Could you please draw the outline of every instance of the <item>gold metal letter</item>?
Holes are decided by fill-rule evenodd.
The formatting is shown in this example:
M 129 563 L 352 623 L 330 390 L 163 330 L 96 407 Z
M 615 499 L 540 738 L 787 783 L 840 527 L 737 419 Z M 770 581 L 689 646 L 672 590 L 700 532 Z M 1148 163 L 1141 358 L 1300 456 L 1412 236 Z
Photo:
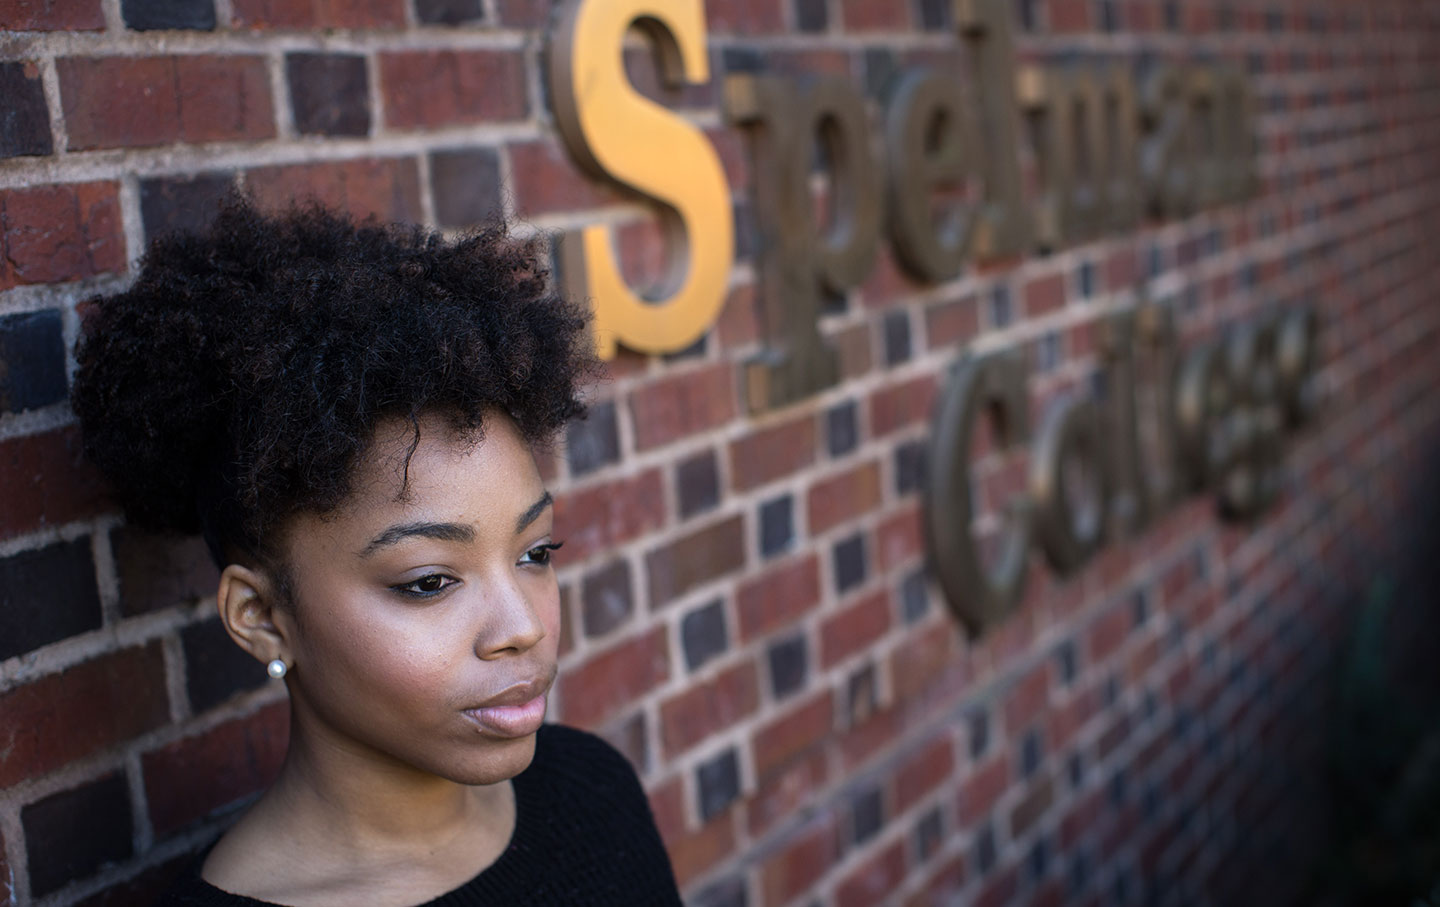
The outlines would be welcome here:
M 700 130 L 637 93 L 626 78 L 621 51 L 624 35 L 633 25 L 645 30 L 658 50 L 662 78 L 673 84 L 707 82 L 709 75 L 703 0 L 570 0 L 560 17 L 549 52 L 549 74 L 557 126 L 575 160 L 594 175 L 613 178 L 659 202 L 674 256 L 667 278 L 651 294 L 638 295 L 623 280 L 613 253 L 609 227 L 597 225 L 565 235 L 561 245 L 566 292 L 592 298 L 597 349 L 602 358 L 612 358 L 619 342 L 640 352 L 657 353 L 681 350 L 696 341 L 714 321 L 726 297 L 733 258 L 734 229 L 729 188 L 718 155 Z

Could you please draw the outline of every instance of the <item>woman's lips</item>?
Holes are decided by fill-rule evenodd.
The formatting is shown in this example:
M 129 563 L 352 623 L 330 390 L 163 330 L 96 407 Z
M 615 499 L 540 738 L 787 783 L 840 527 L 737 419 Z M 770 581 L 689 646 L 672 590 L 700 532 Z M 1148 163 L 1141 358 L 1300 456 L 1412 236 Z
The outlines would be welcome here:
M 484 730 L 494 735 L 509 738 L 518 738 L 536 733 L 543 722 L 547 703 L 545 694 L 541 693 L 529 701 L 513 706 L 495 706 L 465 710 L 464 714 L 468 716 Z

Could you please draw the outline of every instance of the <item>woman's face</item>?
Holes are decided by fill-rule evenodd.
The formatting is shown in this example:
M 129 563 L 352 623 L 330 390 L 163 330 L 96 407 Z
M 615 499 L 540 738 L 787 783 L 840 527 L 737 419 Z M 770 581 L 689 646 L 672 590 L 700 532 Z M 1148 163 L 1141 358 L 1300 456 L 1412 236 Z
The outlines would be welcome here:
M 553 512 L 528 447 L 508 417 L 488 414 L 481 442 L 472 445 L 457 439 L 442 417 L 421 418 L 419 443 L 406 466 L 405 455 L 414 437 L 408 421 L 383 422 L 358 473 L 355 492 L 338 513 L 300 516 L 288 527 L 287 550 L 294 600 L 287 656 L 293 666 L 288 678 L 298 731 L 310 742 L 397 767 L 402 765 L 465 784 L 492 783 L 512 777 L 528 766 L 556 667 L 559 626 L 558 587 L 550 559 Z

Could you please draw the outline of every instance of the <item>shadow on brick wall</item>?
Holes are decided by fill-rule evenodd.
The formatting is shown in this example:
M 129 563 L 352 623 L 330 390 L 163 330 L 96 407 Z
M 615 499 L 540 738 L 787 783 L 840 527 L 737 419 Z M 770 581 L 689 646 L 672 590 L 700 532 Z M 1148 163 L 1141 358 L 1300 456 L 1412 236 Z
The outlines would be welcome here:
M 1409 510 L 1392 535 L 1397 541 L 1391 554 L 1395 569 L 1376 573 L 1353 608 L 1354 618 L 1336 682 L 1327 745 L 1327 789 L 1331 818 L 1331 840 L 1300 903 L 1311 905 L 1398 905 L 1402 907 L 1435 907 L 1440 904 L 1440 672 L 1436 668 L 1436 653 L 1440 653 L 1440 612 L 1435 608 L 1440 577 L 1440 475 L 1432 470 L 1412 497 Z M 1440 445 L 1432 445 L 1426 462 L 1440 462 Z

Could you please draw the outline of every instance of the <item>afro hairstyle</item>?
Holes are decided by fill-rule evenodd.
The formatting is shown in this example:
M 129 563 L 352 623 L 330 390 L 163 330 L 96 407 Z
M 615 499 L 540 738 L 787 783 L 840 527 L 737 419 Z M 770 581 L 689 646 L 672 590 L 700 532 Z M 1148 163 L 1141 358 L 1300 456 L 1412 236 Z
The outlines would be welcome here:
M 399 416 L 416 428 L 422 411 L 441 411 L 464 438 L 478 440 L 487 413 L 508 413 L 526 440 L 543 445 L 570 419 L 584 414 L 578 388 L 595 373 L 585 311 L 548 291 L 535 242 L 516 240 L 498 223 L 451 241 L 423 227 L 362 223 L 314 204 L 268 215 L 238 193 L 225 200 L 208 231 L 167 235 L 151 244 L 130 290 L 87 304 L 72 395 L 88 456 L 109 480 L 131 523 L 156 531 L 201 532 L 219 565 L 238 554 L 274 559 L 272 534 L 297 512 L 330 512 L 350 494 L 353 476 L 380 419 Z

